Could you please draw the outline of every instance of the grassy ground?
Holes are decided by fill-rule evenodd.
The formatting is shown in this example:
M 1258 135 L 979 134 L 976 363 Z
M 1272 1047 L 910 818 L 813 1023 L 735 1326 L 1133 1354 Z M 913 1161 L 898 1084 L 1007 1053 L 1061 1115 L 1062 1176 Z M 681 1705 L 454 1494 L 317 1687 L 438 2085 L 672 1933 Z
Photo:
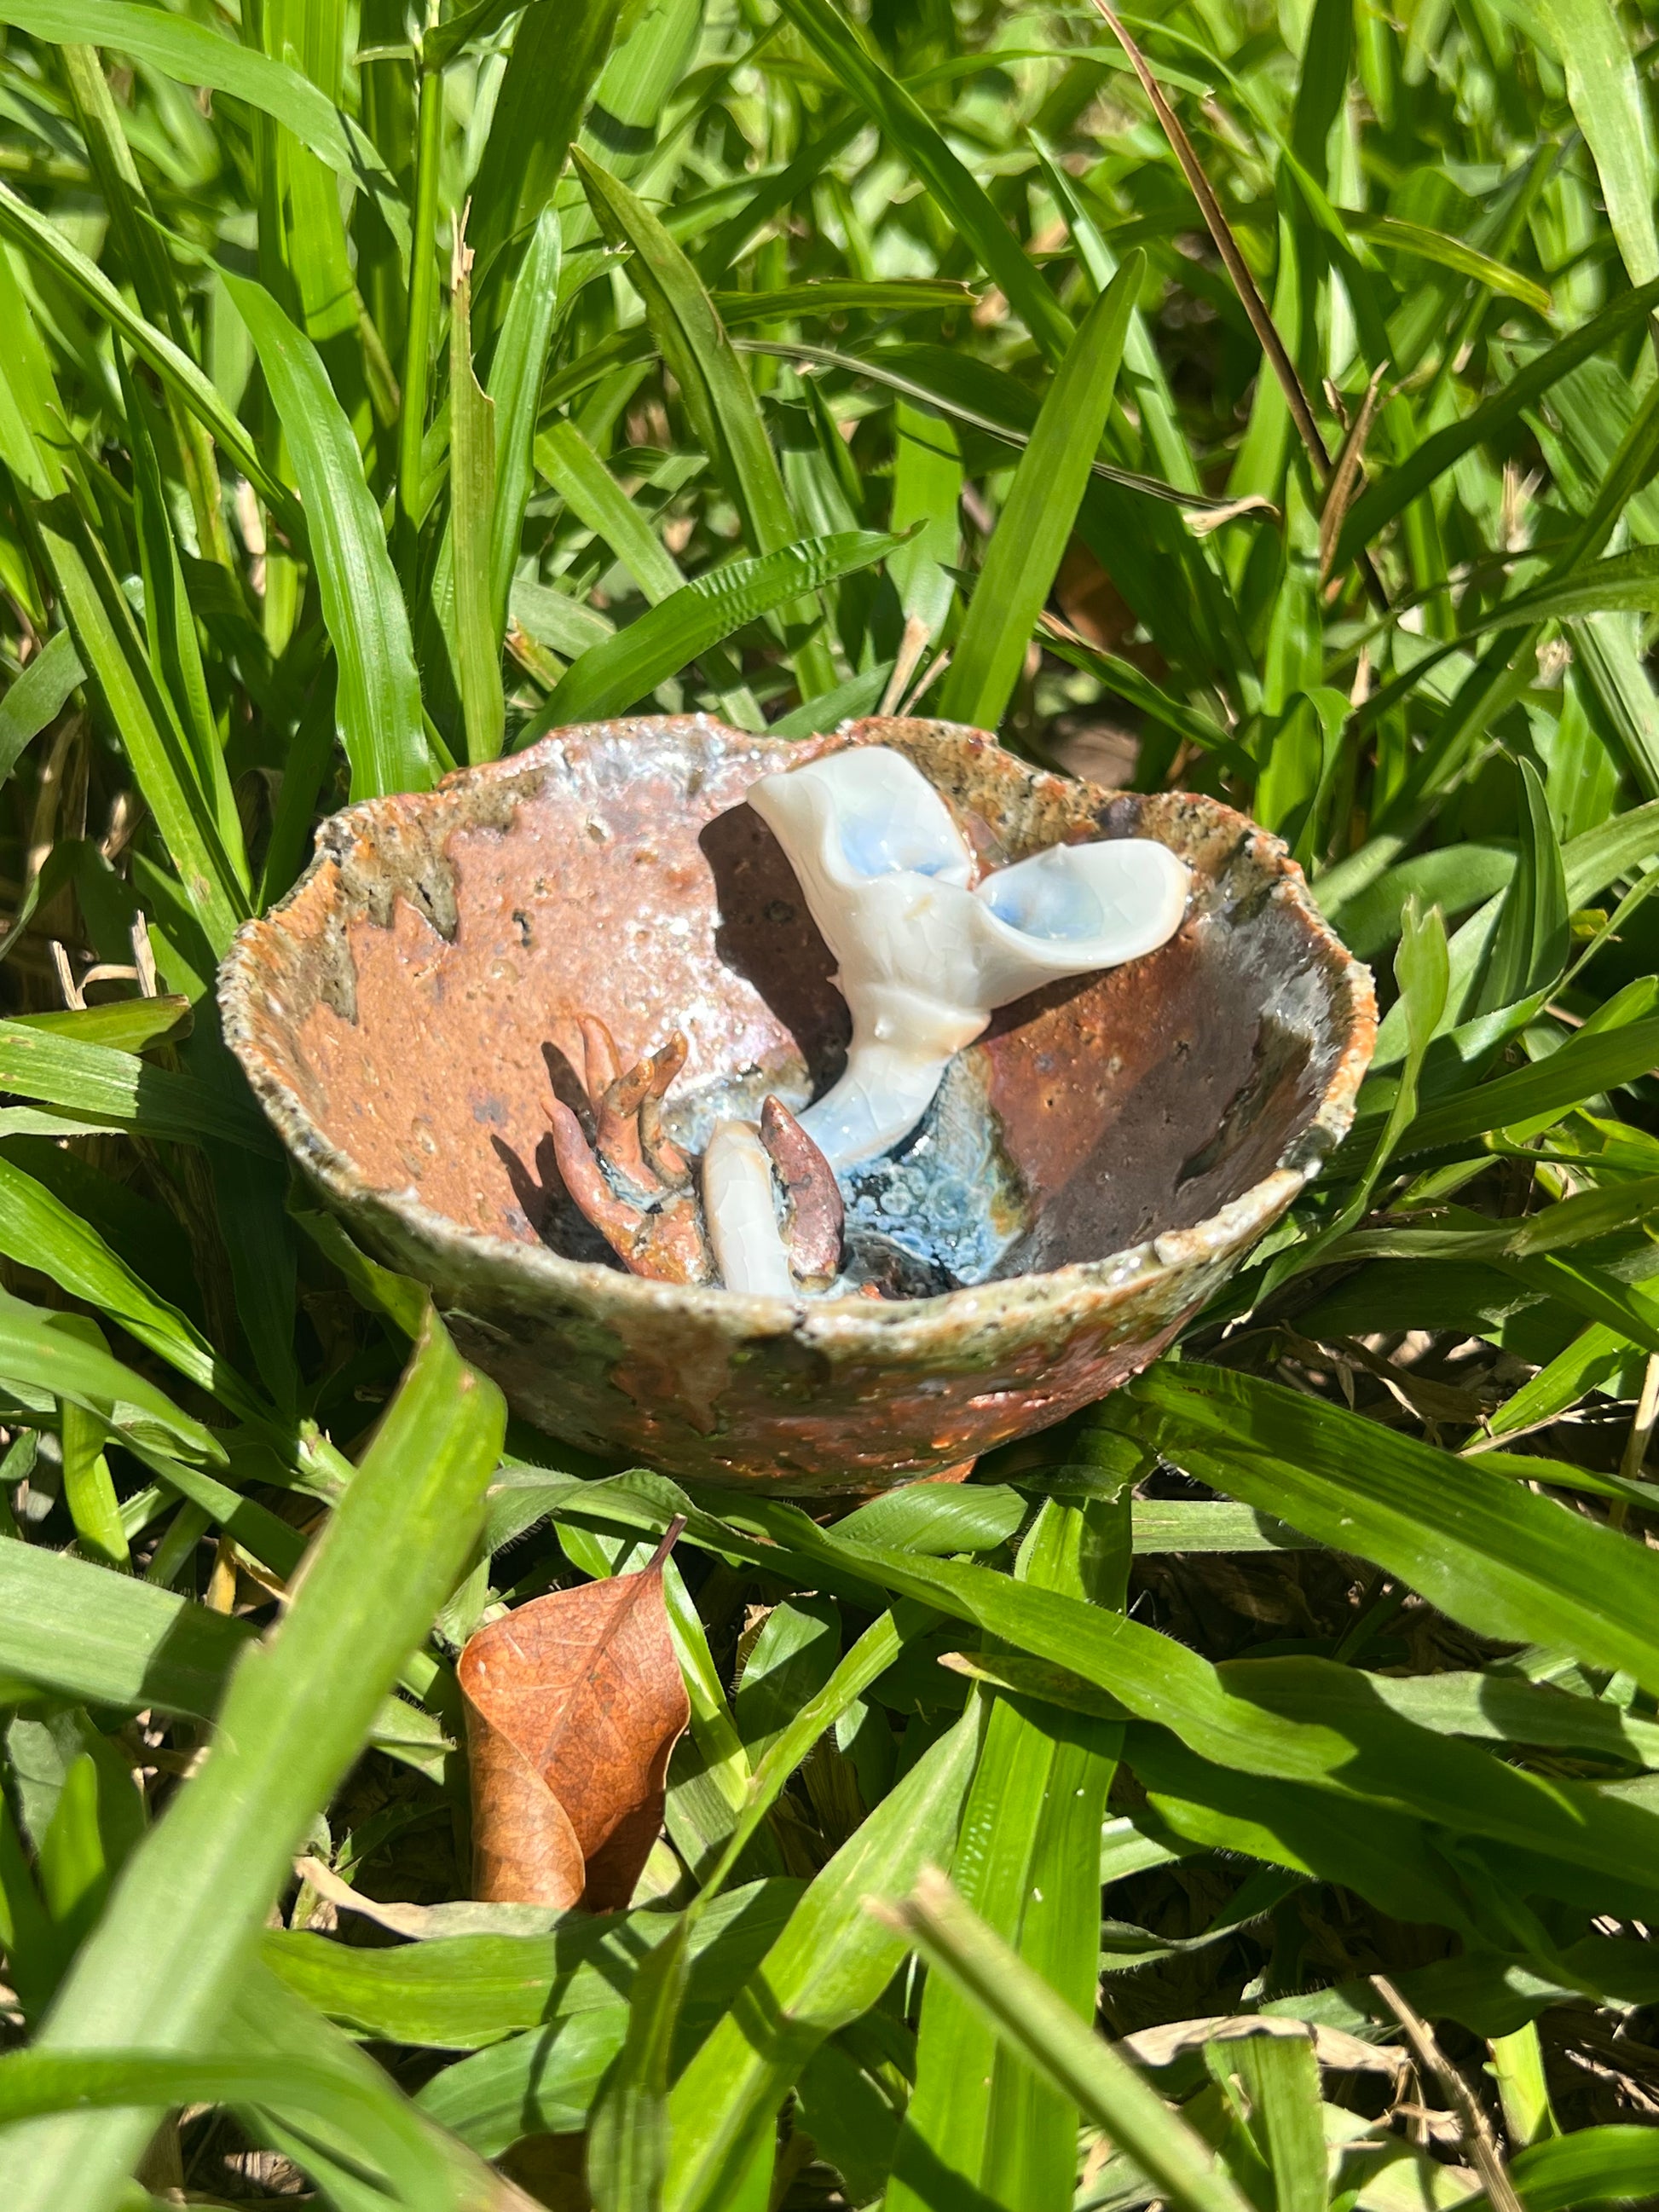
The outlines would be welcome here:
M 1659 1486 L 1644 1472 L 1658 1395 L 1659 710 L 1646 653 L 1659 601 L 1659 289 L 1648 23 L 1603 0 L 1185 1 L 1116 36 L 1097 12 L 878 0 L 856 27 L 829 0 L 489 0 L 426 23 L 386 0 L 150 9 L 129 0 L 0 0 L 0 1693 L 7 1705 L 0 1825 L 0 2202 L 20 2212 L 300 2196 L 348 2211 L 519 2203 L 743 2212 L 884 2202 L 891 2212 L 1560 2206 L 1659 2197 Z M 592 714 L 690 704 L 797 734 L 915 693 L 1041 761 L 1133 785 L 1222 793 L 1289 842 L 1388 1009 L 1357 1132 L 1286 1226 L 1154 1373 L 1064 1431 L 982 1462 L 972 1483 L 834 1525 L 634 1475 L 574 1486 L 568 1454 L 518 1429 L 478 1552 L 502 1410 L 447 1341 L 308 1238 L 215 1025 L 212 973 L 235 927 L 294 882 L 319 815 Z M 669 1582 L 693 1710 L 640 1911 L 600 1923 L 468 1910 L 453 1656 L 489 1606 L 640 1562 L 677 1509 L 691 1514 Z M 875 1920 L 934 1861 L 961 1893 Z M 732 1887 L 685 1910 L 744 1817 Z

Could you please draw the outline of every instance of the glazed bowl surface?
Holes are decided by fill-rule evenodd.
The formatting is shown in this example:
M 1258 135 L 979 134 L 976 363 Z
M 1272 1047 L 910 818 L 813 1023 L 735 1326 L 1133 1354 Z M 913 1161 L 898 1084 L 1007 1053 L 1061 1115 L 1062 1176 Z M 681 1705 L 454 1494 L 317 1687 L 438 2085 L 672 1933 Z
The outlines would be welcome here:
M 1231 809 L 1202 796 L 1119 794 L 1029 768 L 978 731 L 927 720 L 870 720 L 800 743 L 747 734 L 698 716 L 623 720 L 556 732 L 518 756 L 449 776 L 434 790 L 358 804 L 324 824 L 311 870 L 283 903 L 240 932 L 220 978 L 227 1037 L 294 1159 L 367 1249 L 429 1285 L 460 1346 L 536 1427 L 611 1460 L 799 1495 L 849 1493 L 933 1474 L 1091 1403 L 1152 1360 L 1288 1205 L 1348 1127 L 1376 1029 L 1370 978 L 1321 921 L 1285 848 Z M 1054 985 L 1005 1008 L 958 1060 L 917 1137 L 855 1188 L 851 1212 L 964 1285 L 908 1299 L 756 1297 L 658 1282 L 623 1272 L 562 1190 L 545 1109 L 555 1092 L 574 1103 L 580 1014 L 603 1018 L 628 1061 L 683 1028 L 692 1049 L 674 1097 L 674 1133 L 700 1145 L 719 1113 L 755 1113 L 769 1089 L 798 1109 L 832 1082 L 844 1057 L 848 1018 L 790 865 L 744 793 L 757 777 L 845 746 L 878 744 L 905 752 L 943 793 L 985 869 L 1064 842 L 1133 835 L 1162 840 L 1188 863 L 1194 891 L 1186 922 L 1159 951 L 1124 968 Z

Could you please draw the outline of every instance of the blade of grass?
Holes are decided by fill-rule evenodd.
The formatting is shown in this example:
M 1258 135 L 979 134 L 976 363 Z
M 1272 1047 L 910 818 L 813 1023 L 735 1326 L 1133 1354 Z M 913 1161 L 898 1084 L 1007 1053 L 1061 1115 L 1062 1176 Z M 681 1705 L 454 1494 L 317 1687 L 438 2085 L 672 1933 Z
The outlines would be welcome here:
M 883 533 L 854 532 L 803 541 L 755 559 L 730 562 L 684 586 L 611 638 L 589 648 L 562 678 L 520 743 L 560 725 L 613 714 L 647 696 L 658 684 L 769 611 L 881 560 L 902 541 Z
M 864 1913 L 864 1898 L 901 1889 L 924 1864 L 950 1850 L 971 1769 L 977 1727 L 970 1717 L 932 1747 L 819 1874 L 760 1968 L 675 2084 L 669 2098 L 671 2130 L 663 2203 L 668 2212 L 705 2212 L 730 2204 L 762 2137 L 756 2124 L 770 2113 L 820 2042 L 872 2005 L 900 1963 L 901 1946 Z
M 283 425 L 304 501 L 307 532 L 323 609 L 337 665 L 336 724 L 350 766 L 352 798 L 430 787 L 434 770 L 422 726 L 420 690 L 407 612 L 386 548 L 381 520 L 364 477 L 357 445 L 314 347 L 260 283 L 222 271 L 221 277 L 254 343 Z
M 1111 403 L 1129 317 L 1145 268 L 1142 256 L 1132 252 L 1113 283 L 1091 309 L 1057 370 L 992 538 L 977 586 L 957 639 L 938 709 L 943 718 L 995 730 L 1012 695 L 1034 629 L 1065 551 Z
M 935 1867 L 921 1875 L 908 1895 L 890 1904 L 871 1904 L 887 1925 L 902 1934 L 988 2019 L 995 2031 L 1152 2177 L 1162 2195 L 1184 2212 L 1247 2212 L 1249 2201 L 1217 2165 L 1213 2153 L 1180 2116 L 964 1903 Z
M 70 630 L 61 629 L 51 636 L 0 698 L 0 785 L 9 777 L 27 744 L 53 721 L 85 675 Z
M 572 420 L 555 422 L 535 441 L 536 465 L 579 517 L 605 540 L 653 606 L 661 604 L 685 584 L 684 573 L 649 524 L 618 486 L 608 468 Z M 703 653 L 711 680 L 720 698 L 722 712 L 739 728 L 759 730 L 765 721 L 732 656 L 710 646 Z
M 94 263 L 78 252 L 58 230 L 5 185 L 0 182 L 0 230 L 59 276 L 114 329 L 202 423 L 220 447 L 287 521 L 298 520 L 290 493 L 267 468 L 255 444 L 201 368 L 168 337 L 135 311 Z
M 186 897 L 215 953 L 222 953 L 249 910 L 247 895 L 220 836 L 212 799 L 201 784 L 188 744 L 152 668 L 130 609 L 102 545 L 70 500 L 66 495 L 37 507 L 35 522 L 84 665 L 90 671 L 179 874 Z
M 1143 1377 L 1119 1401 L 1146 1442 L 1162 1437 L 1172 1456 L 1200 1455 L 1223 1489 L 1343 1549 L 1359 1549 L 1481 1633 L 1553 1644 L 1659 1681 L 1651 1591 L 1659 1573 L 1639 1545 L 1483 1471 L 1478 1460 L 1451 1462 L 1447 1455 L 1266 1382 L 1212 1368 L 1185 1366 Z
M 455 647 L 469 759 L 474 763 L 498 757 L 505 738 L 505 706 L 501 671 L 501 625 L 496 620 L 493 587 L 494 516 L 497 491 L 495 408 L 474 375 L 471 311 L 472 254 L 459 227 L 451 300 L 449 405 L 451 416 L 451 503 Z
M 858 100 L 893 148 L 921 178 L 939 210 L 1003 293 L 1049 362 L 1057 365 L 1073 340 L 1073 325 L 992 201 L 910 92 L 872 54 L 859 33 L 829 0 L 783 0 L 784 10 L 826 68 L 835 83 Z
M 748 542 L 757 555 L 774 554 L 792 544 L 799 533 L 757 401 L 712 301 L 690 263 L 642 201 L 579 148 L 572 157 L 594 216 L 609 240 L 630 248 L 629 270 L 665 364 L 673 374 L 693 429 L 736 503 Z M 823 638 L 809 638 L 796 653 L 798 678 L 804 695 L 830 689 L 839 673 Z M 809 601 L 791 611 L 797 623 L 816 622 L 817 610 Z
M 38 39 L 61 44 L 86 41 L 113 49 L 185 84 L 228 94 L 277 120 L 340 176 L 362 185 L 373 194 L 381 216 L 407 258 L 408 213 L 373 140 L 307 78 L 287 64 L 189 19 L 129 0 L 0 0 L 0 19 Z
M 106 1914 L 77 1958 L 42 2028 L 37 2048 L 54 2052 L 141 2046 L 164 2052 L 200 2048 L 225 2020 L 294 1850 L 368 1735 L 381 1698 L 466 1562 L 482 1522 L 483 1492 L 499 1450 L 505 1416 L 497 1394 L 462 1364 L 434 1317 L 401 1389 L 277 1628 L 238 1666 L 208 1760 L 133 1856 Z M 106 2115 L 76 2114 L 30 2123 L 0 2136 L 0 2174 L 12 2212 L 59 2207 L 72 2195 L 80 2212 L 105 2212 L 118 2202 L 127 2172 L 154 2129 L 154 2111 L 138 2107 Z
M 958 1879 L 974 1907 L 1080 2016 L 1093 2014 L 1096 1976 L 1077 1971 L 1094 1952 L 1098 1910 L 1098 1829 L 1116 1757 L 1120 1732 L 1096 1720 L 1057 1729 L 1041 1709 L 1000 1696 L 992 1698 L 980 1760 L 970 1788 L 955 1859 Z M 916 2086 L 898 2136 L 886 2202 L 890 2212 L 917 2212 L 949 2190 L 1031 2209 L 1071 2204 L 1078 2112 L 998 2050 L 994 2031 L 948 1980 L 931 1978 L 925 1993 L 918 2040 Z M 1020 1556 L 1024 1577 L 1098 1602 L 1121 1605 L 1127 1555 L 1127 1498 L 1077 1506 L 1050 1500 Z

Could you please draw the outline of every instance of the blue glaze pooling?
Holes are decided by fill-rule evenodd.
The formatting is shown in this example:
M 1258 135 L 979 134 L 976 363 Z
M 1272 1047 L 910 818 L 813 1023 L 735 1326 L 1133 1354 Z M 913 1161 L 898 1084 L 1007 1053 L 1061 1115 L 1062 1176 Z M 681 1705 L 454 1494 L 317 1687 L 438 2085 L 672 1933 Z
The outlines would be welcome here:
M 1057 846 L 1016 866 L 991 875 L 980 887 L 978 895 L 1003 923 L 1048 941 L 1086 941 L 1101 936 L 1106 922 L 1101 900 L 1073 864 L 1070 848 Z
M 868 878 L 904 870 L 928 877 L 964 873 L 964 855 L 959 842 L 954 836 L 933 834 L 933 824 L 902 818 L 883 807 L 867 811 L 848 812 L 840 823 L 842 850 L 849 869 Z
M 958 1060 L 915 1132 L 891 1152 L 843 1170 L 837 1178 L 845 1198 L 848 1278 L 857 1279 L 866 1245 L 896 1245 L 918 1268 L 917 1279 L 904 1284 L 901 1295 L 923 1296 L 994 1278 L 1027 1226 L 1024 1199 L 974 1070 Z

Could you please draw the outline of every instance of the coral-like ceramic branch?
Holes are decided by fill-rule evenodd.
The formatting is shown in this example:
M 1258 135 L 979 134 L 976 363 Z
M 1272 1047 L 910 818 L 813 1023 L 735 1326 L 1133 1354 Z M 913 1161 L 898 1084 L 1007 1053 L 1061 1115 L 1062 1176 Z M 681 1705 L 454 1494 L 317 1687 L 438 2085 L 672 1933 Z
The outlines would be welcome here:
M 974 884 L 975 861 L 941 795 L 903 755 L 886 747 L 854 747 L 757 781 L 748 795 L 790 858 L 816 922 L 840 965 L 836 981 L 854 1018 L 848 1065 L 842 1079 L 801 1117 L 801 1126 L 836 1170 L 878 1156 L 909 1134 L 928 1109 L 951 1058 L 983 1031 L 994 1010 L 1054 980 L 1115 966 L 1152 951 L 1176 932 L 1186 911 L 1190 881 L 1185 864 L 1159 842 L 1135 838 L 1054 847 Z
M 583 1080 L 595 1124 L 597 1158 L 574 1111 L 556 1098 L 547 1108 L 559 1170 L 572 1200 L 632 1272 L 682 1284 L 707 1284 L 714 1279 L 690 1165 L 660 1127 L 659 1101 L 688 1055 L 688 1040 L 678 1030 L 660 1050 L 623 1073 L 611 1033 L 601 1020 L 585 1014 L 579 1020 L 584 1054 Z
M 559 1100 L 548 1108 L 557 1163 L 568 1192 L 586 1219 L 604 1236 L 631 1273 L 685 1285 L 719 1283 L 737 1291 L 786 1297 L 828 1286 L 840 1269 L 843 1208 L 829 1163 L 779 1099 L 767 1097 L 759 1125 L 732 1119 L 717 1124 L 701 1163 L 700 1194 L 690 1164 L 662 1129 L 659 1102 L 687 1057 L 687 1041 L 677 1031 L 660 1050 L 622 1073 L 614 1041 L 604 1022 L 586 1014 L 578 1019 L 584 1054 L 583 1080 L 596 1130 L 592 1148 L 577 1114 Z

